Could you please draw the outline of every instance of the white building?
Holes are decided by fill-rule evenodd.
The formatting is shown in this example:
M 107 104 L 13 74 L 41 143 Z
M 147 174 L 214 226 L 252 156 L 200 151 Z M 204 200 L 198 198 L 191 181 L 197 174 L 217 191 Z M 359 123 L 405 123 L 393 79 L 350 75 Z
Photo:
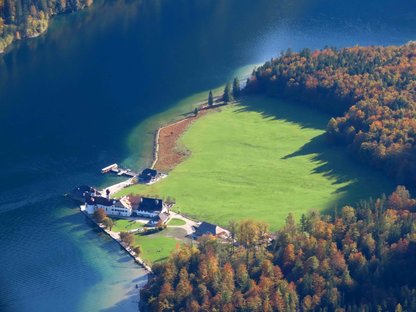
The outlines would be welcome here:
M 105 211 L 107 215 L 115 216 L 130 217 L 132 214 L 132 207 L 130 202 L 126 196 L 120 199 L 110 199 L 103 197 L 97 197 L 93 196 L 86 199 L 86 210 L 89 214 L 93 214 L 97 209 L 101 208 Z

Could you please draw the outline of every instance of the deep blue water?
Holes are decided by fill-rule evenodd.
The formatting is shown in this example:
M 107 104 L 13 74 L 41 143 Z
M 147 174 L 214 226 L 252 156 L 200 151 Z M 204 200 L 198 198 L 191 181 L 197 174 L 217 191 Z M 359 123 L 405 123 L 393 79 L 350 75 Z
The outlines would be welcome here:
M 114 162 L 121 162 L 135 169 L 143 167 L 149 160 L 149 150 L 144 147 L 152 136 L 148 129 L 134 134 L 138 142 L 128 142 L 136 128 L 148 118 L 176 105 L 184 97 L 222 85 L 237 69 L 245 65 L 262 62 L 288 48 L 295 50 L 305 47 L 320 48 L 326 45 L 336 46 L 401 44 L 416 38 L 416 4 L 411 1 L 401 1 L 271 0 L 120 0 L 98 2 L 92 9 L 55 18 L 47 34 L 35 39 L 21 42 L 0 58 L 0 217 L 1 221 L 0 232 L 0 311 L 134 311 L 138 299 L 134 284 L 144 282 L 143 273 L 114 243 L 94 229 L 77 210 L 76 206 L 61 195 L 80 183 L 103 185 L 108 181 L 98 173 L 100 168 Z

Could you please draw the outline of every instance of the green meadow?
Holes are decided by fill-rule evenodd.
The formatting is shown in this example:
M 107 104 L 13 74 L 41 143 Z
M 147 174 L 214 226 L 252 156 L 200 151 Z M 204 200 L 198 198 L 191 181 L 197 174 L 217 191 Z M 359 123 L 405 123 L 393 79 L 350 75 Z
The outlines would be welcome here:
M 178 143 L 191 151 L 191 156 L 170 172 L 167 178 L 151 186 L 136 185 L 123 190 L 119 195 L 135 193 L 166 197 L 170 196 L 176 198 L 175 210 L 198 219 L 226 226 L 229 220 L 253 219 L 266 221 L 274 231 L 282 224 L 290 211 L 298 218 L 304 213 L 312 209 L 329 212 L 348 204 L 353 204 L 362 199 L 378 196 L 393 190 L 393 184 L 380 173 L 354 161 L 347 153 L 345 148 L 328 145 L 325 140 L 324 132 L 330 116 L 301 105 L 258 96 L 246 98 L 239 103 L 223 107 L 220 112 L 212 112 L 191 125 Z
M 168 228 L 163 231 L 147 235 L 144 235 L 140 233 L 135 234 L 135 245 L 140 245 L 142 249 L 140 256 L 146 263 L 151 264 L 162 261 L 166 260 L 170 254 L 176 247 L 176 246 L 185 243 L 183 238 L 186 234 L 183 229 Z
M 131 221 L 131 220 L 118 219 L 114 219 L 114 226 L 112 227 L 112 231 L 115 232 L 127 232 L 133 230 L 139 229 L 143 227 L 143 223 Z

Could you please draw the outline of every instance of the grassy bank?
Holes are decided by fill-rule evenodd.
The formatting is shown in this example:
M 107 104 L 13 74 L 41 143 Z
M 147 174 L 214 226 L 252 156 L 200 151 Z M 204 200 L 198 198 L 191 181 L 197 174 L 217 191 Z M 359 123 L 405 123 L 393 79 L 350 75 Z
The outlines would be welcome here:
M 305 107 L 263 97 L 251 97 L 246 99 L 239 105 L 234 105 L 223 108 L 221 113 L 212 113 L 194 123 L 184 135 L 179 143 L 185 145 L 192 153 L 190 157 L 172 171 L 168 178 L 151 186 L 137 185 L 123 190 L 121 194 L 137 193 L 176 197 L 176 210 L 204 220 L 226 225 L 230 219 L 255 219 L 267 221 L 275 229 L 282 225 L 288 213 L 292 212 L 297 217 L 311 209 L 326 210 L 385 192 L 390 192 L 393 187 L 384 176 L 354 162 L 346 153 L 345 149 L 329 146 L 325 143 L 324 132 L 329 116 L 320 113 Z

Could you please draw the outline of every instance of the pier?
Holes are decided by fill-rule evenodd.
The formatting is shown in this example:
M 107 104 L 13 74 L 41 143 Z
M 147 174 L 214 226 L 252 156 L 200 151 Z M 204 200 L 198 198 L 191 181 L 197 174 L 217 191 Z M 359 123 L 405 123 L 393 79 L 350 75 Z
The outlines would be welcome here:
M 118 175 L 119 176 L 125 176 L 133 178 L 133 177 L 137 176 L 137 173 L 134 172 L 130 169 L 126 169 L 119 167 L 120 166 L 116 163 L 115 163 L 101 169 L 101 173 L 103 174 L 110 173 L 114 173 Z

